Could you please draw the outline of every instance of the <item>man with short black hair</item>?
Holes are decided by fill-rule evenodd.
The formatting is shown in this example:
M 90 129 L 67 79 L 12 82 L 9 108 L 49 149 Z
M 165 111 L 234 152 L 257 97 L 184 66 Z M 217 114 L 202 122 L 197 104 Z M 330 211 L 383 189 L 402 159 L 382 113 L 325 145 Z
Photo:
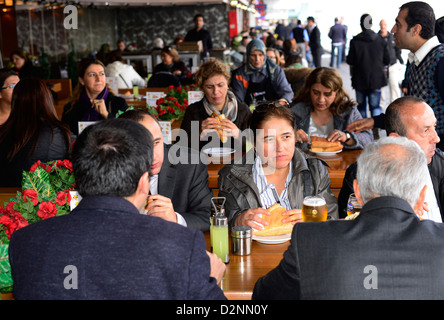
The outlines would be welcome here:
M 206 57 L 209 50 L 213 49 L 212 37 L 209 31 L 203 28 L 204 24 L 204 18 L 202 14 L 196 14 L 193 20 L 195 25 L 195 29 L 189 30 L 185 37 L 184 41 L 202 41 L 203 51 L 203 56 Z
M 405 94 L 423 99 L 433 110 L 438 121 L 437 126 L 437 132 L 442 141 L 444 137 L 444 46 L 439 42 L 438 38 L 435 34 L 435 16 L 433 8 L 429 4 L 422 2 L 417 1 L 407 3 L 401 6 L 399 13 L 396 19 L 396 23 L 392 30 L 394 34 L 395 42 L 398 48 L 410 50 L 404 82 L 406 89 Z
M 124 119 L 113 119 L 101 121 L 86 128 L 77 138 L 73 151 L 73 170 L 78 190 L 83 199 L 70 214 L 41 221 L 16 231 L 10 241 L 9 254 L 14 288 L 14 298 L 19 299 L 187 299 L 225 299 L 223 293 L 217 284 L 223 276 L 225 265 L 216 256 L 205 251 L 206 244 L 202 233 L 158 218 L 139 214 L 145 204 L 150 188 L 149 175 L 153 157 L 153 144 L 151 134 L 140 124 Z

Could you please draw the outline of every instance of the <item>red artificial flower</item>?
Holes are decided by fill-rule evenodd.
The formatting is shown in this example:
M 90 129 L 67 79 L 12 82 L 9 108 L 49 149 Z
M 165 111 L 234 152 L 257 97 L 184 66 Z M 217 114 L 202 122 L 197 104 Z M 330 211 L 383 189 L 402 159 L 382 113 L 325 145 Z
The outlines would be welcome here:
M 159 109 L 156 111 L 158 111 L 158 115 L 161 116 L 165 114 L 166 114 L 167 111 L 161 108 L 157 108 Z
M 57 197 L 55 200 L 56 203 L 61 206 L 64 206 L 66 203 L 71 201 L 71 196 L 68 190 L 67 192 L 64 191 L 60 191 L 57 193 Z
M 9 202 L 5 208 L 7 212 L 5 213 L 9 216 L 19 215 L 21 213 L 17 211 L 13 208 L 13 206 L 18 203 L 16 202 Z
M 22 197 L 25 202 L 28 202 L 29 199 L 33 204 L 33 206 L 36 206 L 38 203 L 39 202 L 37 198 L 38 194 L 34 189 L 25 189 L 22 193 L 23 196 Z
M 55 216 L 57 212 L 57 207 L 51 202 L 43 202 L 39 205 L 39 209 L 37 213 L 40 218 L 45 219 Z
M 28 221 L 25 220 L 21 215 L 13 217 L 5 216 L 7 215 L 4 215 L 0 216 L 0 225 L 3 225 L 8 238 L 10 240 L 12 233 L 19 229 L 24 227 L 28 225 Z
M 174 85 L 171 85 L 167 88 L 170 90 L 174 89 Z
M 58 167 L 62 167 L 66 168 L 70 170 L 70 172 L 73 172 L 72 164 L 71 161 L 67 160 L 58 160 L 56 163 L 56 164 Z
M 34 171 L 35 171 L 37 167 L 41 167 L 42 168 L 49 173 L 51 169 L 51 166 L 50 166 L 46 164 L 41 163 L 41 161 L 39 160 L 31 166 L 30 171 L 30 172 L 34 173 Z
M 167 112 L 171 114 L 174 114 L 175 113 L 175 109 L 169 106 L 167 108 Z

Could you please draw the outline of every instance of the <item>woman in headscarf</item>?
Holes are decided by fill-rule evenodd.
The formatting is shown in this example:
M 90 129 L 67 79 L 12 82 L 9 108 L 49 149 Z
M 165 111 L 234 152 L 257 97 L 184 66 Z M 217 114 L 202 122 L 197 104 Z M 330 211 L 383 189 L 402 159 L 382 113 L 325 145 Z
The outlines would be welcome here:
M 266 49 L 264 44 L 261 40 L 255 39 L 247 45 L 247 62 L 233 72 L 231 83 L 231 87 L 233 92 L 239 100 L 249 105 L 253 104 L 255 105 L 263 101 L 278 100 L 284 105 L 291 102 L 294 94 L 291 87 L 286 78 L 284 71 L 266 56 Z
M 203 99 L 190 105 L 186 110 L 181 127 L 188 135 L 186 140 L 184 136 L 179 143 L 200 150 L 211 142 L 212 147 L 219 147 L 222 139 L 215 130 L 222 129 L 222 134 L 226 137 L 227 141 L 222 143 L 223 146 L 233 146 L 240 143 L 239 139 L 240 131 L 247 128 L 249 118 L 251 113 L 247 105 L 238 100 L 234 94 L 229 90 L 230 74 L 229 68 L 224 62 L 212 58 L 207 62 L 203 63 L 200 67 L 196 77 L 197 86 L 201 89 L 204 94 Z M 226 119 L 220 120 L 213 117 L 213 113 L 219 116 L 224 115 Z M 198 140 L 192 138 L 199 134 L 199 143 L 193 142 Z

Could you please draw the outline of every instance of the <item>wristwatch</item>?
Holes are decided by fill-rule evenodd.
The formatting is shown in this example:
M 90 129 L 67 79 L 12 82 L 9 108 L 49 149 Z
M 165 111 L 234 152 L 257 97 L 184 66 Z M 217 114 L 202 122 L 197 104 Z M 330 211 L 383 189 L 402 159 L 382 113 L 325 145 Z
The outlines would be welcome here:
M 346 134 L 346 141 L 344 142 L 348 142 L 351 138 L 351 136 L 350 132 L 346 131 L 343 132 Z

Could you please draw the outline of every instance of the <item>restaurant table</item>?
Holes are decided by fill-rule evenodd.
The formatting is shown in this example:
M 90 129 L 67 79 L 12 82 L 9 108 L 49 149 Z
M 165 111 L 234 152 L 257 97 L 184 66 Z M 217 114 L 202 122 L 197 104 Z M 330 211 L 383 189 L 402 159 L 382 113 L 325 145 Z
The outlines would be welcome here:
M 352 164 L 357 161 L 357 159 L 362 152 L 362 150 L 358 150 L 344 150 L 341 152 L 330 156 L 326 156 L 309 153 L 314 156 L 324 160 L 328 165 L 328 170 L 331 181 L 331 189 L 337 198 L 342 185 L 346 169 Z M 214 193 L 216 194 L 218 190 L 218 184 L 219 170 L 225 165 L 226 161 L 222 163 L 208 163 L 209 183 L 209 188 L 213 189 Z
M 231 245 L 231 237 L 229 237 L 230 253 L 230 261 L 226 266 L 226 270 L 223 279 L 219 285 L 224 292 L 225 296 L 230 300 L 250 300 L 254 286 L 258 279 L 266 274 L 277 266 L 283 258 L 283 254 L 290 244 L 289 240 L 280 244 L 264 244 L 253 240 L 251 254 L 242 256 L 232 254 Z M 207 246 L 207 250 L 211 252 L 210 235 L 209 231 L 204 233 Z
M 289 245 L 289 241 L 279 244 L 263 244 L 253 240 L 251 254 L 243 256 L 235 255 L 231 253 L 231 240 L 229 236 L 230 252 L 230 261 L 226 266 L 226 270 L 223 279 L 219 285 L 224 292 L 225 296 L 230 300 L 250 300 L 255 283 L 258 279 L 266 274 L 277 266 L 283 258 L 283 254 Z M 205 231 L 204 235 L 207 246 L 207 250 L 211 252 L 210 233 Z M 1 300 L 14 300 L 12 293 L 1 294 Z

